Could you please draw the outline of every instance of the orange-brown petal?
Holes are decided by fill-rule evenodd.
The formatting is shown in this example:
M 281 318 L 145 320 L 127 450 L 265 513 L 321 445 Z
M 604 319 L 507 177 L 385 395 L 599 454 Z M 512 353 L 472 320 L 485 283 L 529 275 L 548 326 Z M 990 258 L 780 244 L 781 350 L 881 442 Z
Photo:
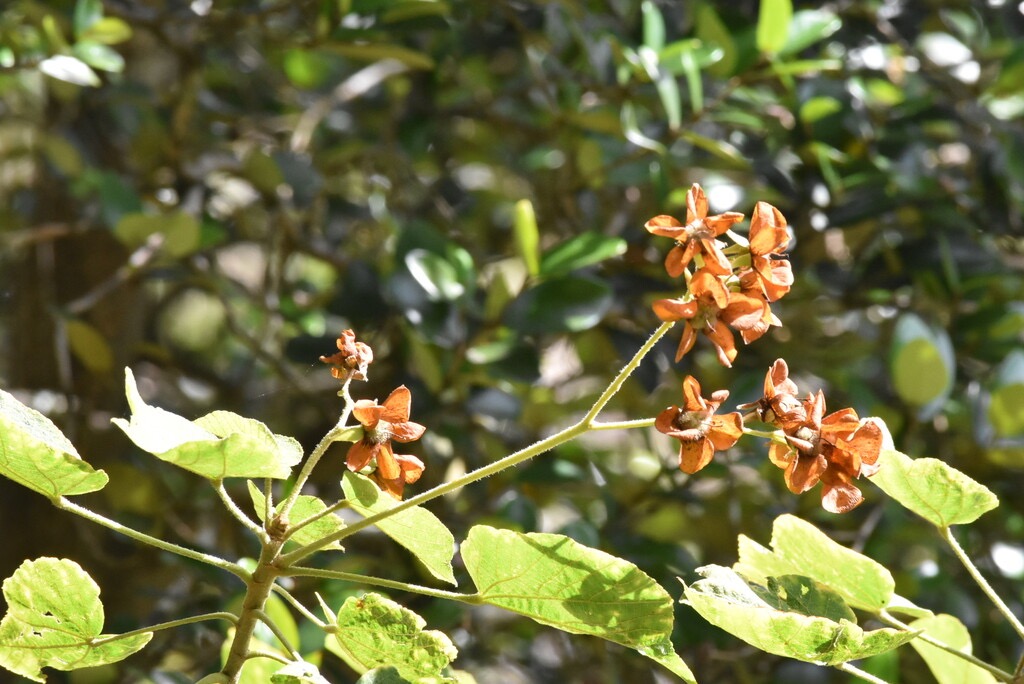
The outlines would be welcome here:
M 669 276 L 675 278 L 680 277 L 688 266 L 697 250 L 698 243 L 691 240 L 673 247 L 666 256 L 664 266 Z
M 826 459 L 822 456 L 810 456 L 803 454 L 798 454 L 797 458 L 792 462 L 785 472 L 784 479 L 791 492 L 798 494 L 805 492 L 816 485 L 827 468 Z
M 732 274 L 732 266 L 725 254 L 715 240 L 711 239 L 705 239 L 698 241 L 702 248 L 701 250 L 704 255 L 704 265 L 701 267 L 718 276 L 727 276 Z
M 690 283 L 690 291 L 698 298 L 706 296 L 710 296 L 718 307 L 721 309 L 727 308 L 729 301 L 729 293 L 722 282 L 720 278 L 711 272 L 706 268 L 701 268 L 696 271 Z
M 687 375 L 684 379 L 682 385 L 684 400 L 684 409 L 688 411 L 696 411 L 705 409 L 706 405 L 700 393 L 701 389 L 699 382 L 692 376 Z
M 410 415 L 411 393 L 409 389 L 403 385 L 395 389 L 391 393 L 385 400 L 383 404 L 382 418 L 393 424 L 407 421 Z
M 666 215 L 658 215 L 648 220 L 644 225 L 645 229 L 652 234 L 675 239 L 681 239 L 687 237 L 687 232 L 684 224 L 674 217 Z
M 786 219 L 776 207 L 764 201 L 758 201 L 751 216 L 750 239 L 749 247 L 752 254 L 761 255 L 772 253 L 781 253 L 789 243 L 789 238 Z
M 396 461 L 390 443 L 383 443 L 377 451 L 376 457 L 377 467 L 376 472 L 380 473 L 381 477 L 388 480 L 399 477 L 401 473 L 400 467 Z
M 694 183 L 686 194 L 687 214 L 687 224 L 706 217 L 708 210 L 708 204 L 706 196 L 703 190 L 699 184 Z
M 769 446 L 768 456 L 771 463 L 784 470 L 787 470 L 792 462 L 797 456 L 796 452 L 787 445 L 776 442 L 772 442 Z
M 424 433 L 426 429 L 424 425 L 409 421 L 392 424 L 392 438 L 396 441 L 404 443 L 419 439 Z
M 731 211 L 716 215 L 707 217 L 704 222 L 707 227 L 711 229 L 716 236 L 720 236 L 735 224 L 743 220 L 744 214 Z
M 735 445 L 743 433 L 743 424 L 742 419 L 739 413 L 731 413 L 712 417 L 711 422 L 711 426 L 708 435 L 716 450 L 722 450 L 730 448 Z
M 346 465 L 352 472 L 357 472 L 365 468 L 376 455 L 379 448 L 379 444 L 369 443 L 361 439 L 351 445 L 346 455 Z
M 708 438 L 689 441 L 680 441 L 679 460 L 679 469 L 688 474 L 693 474 L 702 469 L 710 463 L 713 457 L 715 450 L 714 446 Z
M 688 320 L 685 324 L 675 356 L 675 362 L 679 362 L 685 354 L 689 352 L 693 348 L 697 336 L 697 332 L 689 322 Z
M 354 405 L 352 412 L 353 416 L 367 429 L 372 429 L 376 426 L 382 415 L 384 408 L 374 401 L 366 400 L 357 400 Z
M 406 484 L 413 484 L 420 478 L 425 468 L 424 463 L 417 457 L 410 455 L 401 455 L 395 454 L 395 458 L 401 470 L 401 477 Z
M 863 500 L 863 494 L 844 474 L 836 473 L 829 469 L 821 478 L 823 486 L 822 497 L 822 505 L 824 509 L 830 512 L 839 514 L 848 512 L 858 506 Z
M 705 335 L 710 339 L 715 346 L 719 361 L 724 367 L 730 367 L 737 354 L 733 334 L 725 324 L 713 325 L 709 325 L 704 328 Z
M 652 309 L 659 319 L 667 322 L 693 318 L 697 311 L 699 305 L 694 301 L 684 302 L 678 299 L 662 299 L 655 301 L 652 305 Z

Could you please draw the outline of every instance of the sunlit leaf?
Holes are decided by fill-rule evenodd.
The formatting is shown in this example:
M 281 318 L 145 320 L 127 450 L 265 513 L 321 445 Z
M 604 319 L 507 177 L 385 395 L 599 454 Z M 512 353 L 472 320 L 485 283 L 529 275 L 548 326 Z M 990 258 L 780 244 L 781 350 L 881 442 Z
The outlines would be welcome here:
M 515 210 L 513 226 L 517 249 L 525 265 L 529 275 L 536 276 L 540 270 L 538 257 L 539 251 L 539 232 L 533 206 L 529 199 L 521 199 L 515 205 Z
M 829 37 L 842 27 L 842 20 L 831 10 L 823 8 L 819 9 L 798 11 L 792 16 L 786 40 L 778 52 L 781 57 L 796 54 L 810 46 Z
M 756 43 L 758 50 L 762 53 L 771 55 L 779 52 L 785 44 L 788 38 L 793 12 L 791 0 L 761 0 L 756 29 Z
M 194 252 L 200 246 L 200 227 L 196 218 L 180 210 L 163 214 L 136 213 L 124 215 L 114 228 L 114 235 L 122 242 L 131 249 L 137 248 L 147 242 L 151 236 L 158 235 L 161 252 L 172 258 L 182 257 Z
M 832 114 L 842 111 L 842 103 L 830 96 L 817 96 L 809 99 L 802 104 L 799 111 L 801 120 L 807 124 L 811 124 L 824 118 Z
M 312 664 L 300 661 L 287 664 L 271 676 L 269 681 L 273 684 L 331 684 L 319 672 L 319 670 Z
M 644 0 L 641 4 L 641 10 L 643 21 L 643 42 L 644 46 L 656 51 L 660 50 L 665 44 L 665 25 L 663 16 L 655 3 L 650 0 Z
M 225 411 L 215 411 L 193 422 L 165 410 L 147 405 L 140 396 L 131 370 L 126 368 L 126 393 L 132 414 L 130 420 L 111 419 L 137 446 L 165 461 L 207 478 L 216 480 L 232 477 L 285 479 L 302 457 L 302 447 L 292 438 L 273 434 L 263 423 Z
M 102 0 L 76 0 L 72 18 L 72 27 L 76 36 L 81 37 L 82 33 L 86 31 L 102 18 L 103 14 L 103 9 Z
M 625 239 L 613 237 L 590 231 L 586 231 L 558 244 L 545 252 L 540 260 L 540 272 L 546 276 L 561 275 L 576 269 L 592 265 L 625 253 L 627 246 Z
M 66 496 L 98 491 L 106 485 L 108 478 L 103 470 L 95 470 L 80 457 L 75 448 L 62 432 L 44 415 L 20 402 L 7 392 L 0 390 L 0 474 L 53 500 Z
M 930 326 L 913 313 L 906 313 L 898 320 L 893 333 L 891 371 L 894 388 L 902 400 L 919 409 L 922 418 L 932 415 L 940 409 L 951 391 L 954 383 L 955 363 L 953 348 L 947 332 L 934 326 Z
M 943 462 L 932 458 L 913 459 L 897 450 L 883 449 L 879 461 L 880 469 L 869 479 L 887 494 L 905 507 L 939 527 L 969 523 L 998 506 L 999 500 L 991 490 Z
M 692 682 L 692 677 L 681 660 L 674 658 L 670 638 L 673 627 L 673 600 L 664 589 L 632 563 L 578 543 L 564 535 L 537 533 L 526 534 L 478 525 L 472 528 L 461 547 L 463 561 L 478 590 L 478 596 L 488 604 L 501 607 L 570 633 L 593 635 L 633 648 L 652 659 L 670 661 Z
M 773 525 L 771 550 L 742 535 L 739 539 L 739 559 L 733 569 L 749 580 L 763 582 L 768 578 L 794 574 L 807 576 L 836 592 L 853 607 L 876 612 L 886 607 L 891 601 L 895 584 L 892 576 L 886 568 L 868 557 L 840 545 L 810 523 L 788 514 L 777 517 Z
M 438 678 L 438 682 L 453 681 L 442 676 L 442 672 L 457 655 L 457 650 L 446 635 L 439 631 L 423 629 L 426 624 L 422 617 L 395 602 L 376 593 L 367 593 L 360 597 L 349 597 L 338 612 L 333 632 L 335 637 L 326 641 L 326 648 L 340 657 L 359 674 L 385 665 L 394 667 L 400 676 L 412 682 L 418 682 L 425 678 Z
M 102 375 L 110 371 L 114 363 L 114 356 L 111 348 L 105 337 L 94 327 L 86 322 L 79 319 L 68 319 L 63 322 L 70 349 L 79 362 L 95 374 Z
M 333 514 L 327 514 L 314 522 L 306 525 L 300 529 L 289 538 L 289 543 L 303 545 L 315 542 L 343 529 L 345 525 L 341 519 Z M 299 495 L 291 509 L 289 517 L 291 525 L 296 525 L 321 513 L 327 509 L 327 505 L 317 497 L 309 495 Z M 265 522 L 266 500 L 263 493 L 253 482 L 249 480 L 248 487 L 255 511 L 261 522 Z M 343 550 L 340 544 L 336 541 L 321 548 L 324 550 Z
M 455 551 L 454 537 L 445 525 L 432 513 L 424 508 L 412 507 L 383 519 L 375 524 L 379 529 L 396 542 L 411 552 L 435 578 L 456 585 L 451 562 Z M 397 505 L 396 501 L 382 492 L 370 479 L 355 473 L 346 473 L 342 483 L 343 490 L 352 510 L 366 517 L 385 511 Z
M 90 86 L 95 87 L 101 85 L 101 81 L 97 74 L 86 64 L 81 60 L 73 56 L 60 54 L 44 59 L 38 64 L 41 72 L 53 78 L 80 86 Z
M 731 569 L 719 566 L 705 566 L 697 570 L 704 578 L 685 588 L 686 602 L 711 623 L 763 651 L 804 661 L 832 665 L 867 657 L 893 649 L 914 638 L 915 633 L 888 629 L 865 631 L 848 619 L 833 620 L 792 611 L 775 595 L 766 594 L 763 590 L 749 584 Z
M 994 684 L 997 680 L 987 671 L 959 657 L 919 639 L 915 639 L 909 643 L 923 659 L 939 684 Z M 961 621 L 952 615 L 940 614 L 931 617 L 923 618 L 910 623 L 910 627 L 964 653 L 972 654 L 972 646 L 970 634 Z
M 112 45 L 124 42 L 130 39 L 132 35 L 132 28 L 128 23 L 118 17 L 103 17 L 93 23 L 84 31 L 79 34 L 79 41 L 89 41 L 106 45 Z
M 721 58 L 708 66 L 709 73 L 717 77 L 727 77 L 732 75 L 736 68 L 738 60 L 738 50 L 731 32 L 724 24 L 718 15 L 713 4 L 709 2 L 702 2 L 696 6 L 695 14 L 696 34 L 697 38 L 707 45 L 716 47 L 722 51 Z
M 94 641 L 111 635 L 101 635 L 104 619 L 104 608 L 99 598 L 100 588 L 78 564 L 68 559 L 44 558 L 23 562 L 3 584 L 3 592 L 8 608 L 0 624 L 0 666 L 36 682 L 46 682 L 41 669 L 47 667 L 67 671 L 97 666 L 120 661 L 144 647 L 151 639 L 153 633 L 149 632 L 98 644 Z
M 465 291 L 454 266 L 442 256 L 425 249 L 412 249 L 405 256 L 406 268 L 432 301 L 454 301 L 463 295 Z

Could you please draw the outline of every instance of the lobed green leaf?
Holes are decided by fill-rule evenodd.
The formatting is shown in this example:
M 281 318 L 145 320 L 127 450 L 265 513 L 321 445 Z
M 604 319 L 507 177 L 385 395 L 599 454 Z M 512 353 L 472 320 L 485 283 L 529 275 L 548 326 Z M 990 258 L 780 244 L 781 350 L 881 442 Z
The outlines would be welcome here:
M 985 513 L 997 507 L 1000 501 L 991 490 L 943 462 L 932 458 L 913 459 L 895 449 L 883 449 L 879 460 L 880 468 L 870 479 L 877 486 L 903 506 L 941 528 L 957 524 L 971 523 Z
M 762 582 L 768 578 L 794 574 L 809 577 L 836 592 L 851 606 L 877 613 L 892 602 L 895 583 L 891 573 L 883 566 L 863 555 L 838 544 L 813 525 L 787 513 L 777 518 L 773 525 L 771 550 L 742 535 L 739 539 L 739 559 L 732 569 L 751 581 Z
M 7 392 L 0 390 L 0 474 L 53 500 L 66 496 L 98 491 L 106 485 L 108 478 L 104 471 L 94 469 L 79 456 L 75 448 L 63 433 L 43 414 L 23 404 Z
M 75 561 L 45 557 L 32 561 L 25 561 L 3 584 L 2 590 L 9 609 L 0 622 L 0 666 L 35 682 L 46 682 L 42 672 L 43 666 L 66 671 L 102 665 L 119 661 L 144 647 L 151 639 L 152 633 L 148 632 L 96 645 L 94 640 L 110 635 L 101 635 L 104 619 L 104 610 L 99 598 L 99 587 Z
M 673 651 L 670 638 L 672 632 L 674 611 L 672 598 L 660 585 L 630 562 L 578 543 L 562 534 L 521 533 L 478 525 L 472 528 L 461 547 L 462 558 L 483 602 L 509 610 L 570 633 L 593 635 L 627 646 L 663 664 L 687 681 L 694 681 L 692 673 Z
M 911 644 L 925 662 L 939 684 L 993 684 L 997 681 L 989 672 L 959 657 L 919 639 L 914 639 Z M 972 651 L 971 636 L 961 621 L 952 615 L 939 614 L 914 621 L 908 626 L 969 655 Z
M 111 420 L 140 448 L 167 462 L 212 480 L 234 477 L 283 479 L 290 475 L 292 467 L 302 459 L 302 449 L 296 440 L 272 433 L 263 423 L 225 411 L 215 411 L 192 422 L 166 410 L 147 405 L 140 396 L 131 370 L 126 368 L 126 393 L 132 414 L 130 420 L 116 419 Z
M 824 665 L 835 665 L 889 651 L 913 639 L 917 633 L 885 628 L 866 632 L 846 617 L 836 620 L 825 617 L 807 615 L 792 609 L 788 603 L 777 600 L 780 595 L 774 594 L 774 600 L 766 600 L 766 590 L 751 585 L 732 569 L 713 565 L 697 569 L 704 578 L 685 588 L 685 600 L 706 620 L 765 652 Z
M 445 525 L 430 511 L 414 506 L 383 519 L 375 524 L 381 531 L 413 554 L 435 578 L 457 585 L 451 563 L 455 550 L 455 538 Z M 348 472 L 342 482 L 342 487 L 351 509 L 365 517 L 380 513 L 396 506 L 398 502 L 382 492 L 373 482 L 364 476 Z
M 386 597 L 371 592 L 359 597 L 348 597 L 337 614 L 336 623 L 332 628 L 335 638 L 327 641 L 326 648 L 340 657 L 357 672 L 363 673 L 379 667 L 393 666 L 399 676 L 412 682 L 431 681 L 454 681 L 441 673 L 457 656 L 457 650 L 445 634 L 434 630 L 424 630 L 425 622 L 422 617 Z

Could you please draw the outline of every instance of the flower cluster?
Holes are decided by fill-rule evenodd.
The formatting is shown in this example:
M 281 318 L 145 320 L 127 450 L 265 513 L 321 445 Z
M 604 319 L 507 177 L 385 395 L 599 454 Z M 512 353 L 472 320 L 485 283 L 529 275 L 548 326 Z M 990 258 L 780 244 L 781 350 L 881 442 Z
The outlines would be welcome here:
M 410 420 L 411 392 L 404 386 L 400 386 L 385 399 L 383 404 L 368 400 L 357 400 L 352 407 L 352 414 L 363 428 L 363 436 L 348 449 L 345 465 L 354 473 L 375 465 L 369 476 L 384 492 L 401 501 L 405 485 L 414 483 L 419 479 L 425 467 L 423 462 L 415 456 L 395 454 L 392 445 L 392 441 L 404 443 L 419 439 L 427 428 Z M 332 375 L 343 382 L 353 380 L 365 380 L 368 366 L 373 360 L 373 351 L 367 344 L 357 341 L 353 330 L 344 330 L 336 341 L 339 351 L 331 356 L 320 356 L 321 361 L 332 365 Z M 349 396 L 343 391 L 342 396 Z
M 729 391 L 721 390 L 712 393 L 709 400 L 701 397 L 701 388 L 697 380 L 690 375 L 683 380 L 684 403 L 682 407 L 671 406 L 660 412 L 655 421 L 655 429 L 680 441 L 679 468 L 685 473 L 694 474 L 710 463 L 716 451 L 731 448 L 743 433 L 743 424 L 739 412 L 720 416 L 714 415 L 721 404 L 728 398 Z
M 367 367 L 373 360 L 373 351 L 366 343 L 356 341 L 354 332 L 350 329 L 342 332 L 336 342 L 339 352 L 329 356 L 320 356 L 319 361 L 332 365 L 331 372 L 334 377 L 343 381 L 351 380 L 366 380 Z
M 778 209 L 766 202 L 758 202 L 752 214 L 747 249 L 731 250 L 731 257 L 717 238 L 730 231 L 731 226 L 744 219 L 742 214 L 731 212 L 709 216 L 707 199 L 700 185 L 694 184 L 687 193 L 686 224 L 668 215 L 657 216 L 646 222 L 645 227 L 650 233 L 674 239 L 676 244 L 666 257 L 665 268 L 672 277 L 685 276 L 688 283 L 687 291 L 679 298 L 657 300 L 653 305 L 654 312 L 663 322 L 685 320 L 684 331 L 675 357 L 677 362 L 694 346 L 698 332 L 703 332 L 714 345 L 720 362 L 729 368 L 737 354 L 732 329 L 738 331 L 746 344 L 759 338 L 773 325 L 781 325 L 769 306 L 788 292 L 793 283 L 792 268 L 784 252 L 789 240 L 786 220 Z
M 425 431 L 425 426 L 410 421 L 411 392 L 404 386 L 400 386 L 387 397 L 382 406 L 375 401 L 361 400 L 355 402 L 352 413 L 363 427 L 363 437 L 350 446 L 346 459 L 347 467 L 354 472 L 362 470 L 373 462 L 377 467 L 370 475 L 380 488 L 396 499 L 401 500 L 404 485 L 417 482 L 425 467 L 422 461 L 414 456 L 394 454 L 391 441 L 405 443 L 419 439 Z
M 788 377 L 788 367 L 783 359 L 777 359 L 766 375 L 763 397 L 756 402 L 739 408 L 753 409 L 756 417 L 782 430 L 784 442 L 773 442 L 769 448 L 769 460 L 783 470 L 786 483 L 791 492 L 800 494 L 822 482 L 822 507 L 833 513 L 845 513 L 859 505 L 864 497 L 852 481 L 862 475 L 869 476 L 877 471 L 883 436 L 880 426 L 873 419 L 861 420 L 851 407 L 826 415 L 825 397 L 821 391 L 801 401 L 796 397 L 797 387 Z

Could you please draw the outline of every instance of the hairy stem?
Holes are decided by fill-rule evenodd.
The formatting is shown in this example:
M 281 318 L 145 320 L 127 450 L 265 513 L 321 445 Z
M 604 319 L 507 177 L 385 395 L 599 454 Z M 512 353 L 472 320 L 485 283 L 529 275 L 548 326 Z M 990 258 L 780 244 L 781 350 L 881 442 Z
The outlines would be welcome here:
M 873 684 L 889 684 L 884 680 L 879 678 L 864 671 L 849 663 L 843 663 L 834 667 L 839 670 L 847 673 Z
M 422 504 L 472 483 L 517 465 L 573 439 L 593 429 L 596 417 L 607 404 L 654 346 L 673 326 L 672 321 L 660 325 L 611 382 L 586 414 L 576 423 L 525 448 L 475 470 L 447 483 L 443 483 L 427 491 L 403 501 L 389 509 L 363 519 L 338 532 L 283 555 L 280 560 L 280 567 L 288 567 L 329 544 L 375 524 L 381 520 L 418 505 Z
M 63 497 L 53 503 L 59 509 L 73 513 L 94 523 L 115 531 L 142 543 L 203 563 L 225 570 L 245 580 L 249 580 L 250 574 L 241 566 L 218 557 L 199 552 L 140 532 L 74 503 Z
M 466 594 L 436 589 L 408 583 L 340 571 L 298 566 L 293 566 L 287 572 L 288 576 L 301 576 L 340 580 L 349 582 L 376 586 L 439 598 L 457 601 L 469 604 L 480 604 L 479 594 Z
M 300 614 L 319 628 L 322 629 L 328 624 L 320 619 L 301 603 L 289 592 L 279 584 L 275 583 L 272 587 L 272 591 L 276 593 L 289 603 Z
M 916 637 L 922 641 L 949 653 L 988 671 L 1001 681 L 1012 682 L 1014 676 L 994 666 L 979 659 L 973 655 L 955 648 L 925 633 L 921 633 Z M 880 620 L 892 626 L 907 631 L 914 631 L 912 627 L 896 618 L 885 610 L 879 613 Z
M 214 612 L 166 622 L 114 635 L 110 635 L 92 639 L 89 643 L 93 647 L 142 634 L 159 631 L 210 620 L 225 620 L 233 624 L 237 623 L 238 617 L 232 613 L 226 612 Z
M 249 642 L 277 577 L 278 572 L 274 565 L 284 541 L 283 539 L 264 544 L 256 567 L 249 580 L 235 632 L 222 673 L 228 677 L 230 684 L 237 684 L 243 664 L 250 653 Z
M 301 656 L 296 650 L 293 644 L 290 643 L 279 627 L 265 611 L 261 609 L 254 612 L 256 616 L 270 629 L 278 640 L 293 659 L 297 660 L 301 660 Z
M 1020 637 L 1024 640 L 1024 627 L 983 576 L 956 540 L 949 525 L 938 530 L 942 536 L 971 576 L 997 609 L 1007 620 Z
M 244 513 L 230 496 L 224 486 L 223 480 L 215 480 L 212 484 L 218 496 L 224 505 L 228 510 L 240 523 L 254 534 L 263 542 L 270 540 L 267 533 L 261 526 L 257 524 Z

